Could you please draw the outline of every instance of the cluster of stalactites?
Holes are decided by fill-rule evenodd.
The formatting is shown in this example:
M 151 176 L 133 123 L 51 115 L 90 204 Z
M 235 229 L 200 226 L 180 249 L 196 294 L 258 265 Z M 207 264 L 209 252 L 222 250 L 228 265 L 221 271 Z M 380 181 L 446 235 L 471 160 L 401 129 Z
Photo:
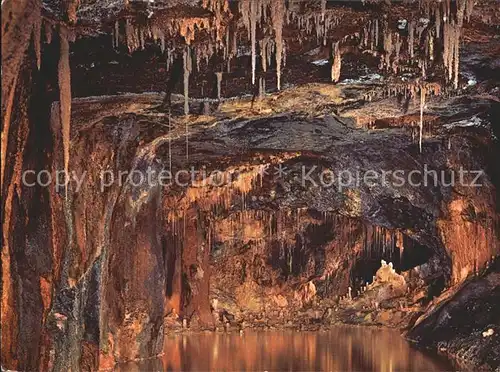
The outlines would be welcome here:
M 464 19 L 469 19 L 472 13 L 473 1 L 469 0 L 457 0 L 456 12 L 452 12 L 449 0 L 440 2 L 428 0 L 420 0 L 420 6 L 427 18 L 422 18 L 418 21 L 410 20 L 405 22 L 406 33 L 395 32 L 391 30 L 386 22 L 382 23 L 377 19 L 368 21 L 361 33 L 359 42 L 361 47 L 374 53 L 380 55 L 380 68 L 398 73 L 407 69 L 406 61 L 410 66 L 415 62 L 420 69 L 422 78 L 426 78 L 426 72 L 430 64 L 441 60 L 444 68 L 446 80 L 457 90 L 459 79 L 459 55 L 461 31 Z M 436 49 L 436 45 L 442 45 L 442 49 Z
M 464 20 L 469 21 L 472 14 L 474 4 L 474 0 L 456 0 L 456 13 L 452 14 L 449 0 L 446 1 L 428 5 L 426 6 L 432 9 L 428 13 L 433 13 L 435 20 L 435 36 L 442 39 L 443 49 L 443 64 L 446 71 L 447 81 L 453 84 L 454 88 L 458 88 L 459 68 L 459 58 L 460 38 Z
M 247 29 L 251 47 L 251 54 L 252 84 L 256 85 L 257 55 L 257 47 L 260 43 L 260 47 L 263 69 L 265 72 L 267 68 L 263 63 L 268 63 L 270 55 L 274 50 L 277 73 L 277 87 L 281 90 L 281 69 L 286 57 L 285 43 L 283 37 L 283 29 L 287 14 L 287 9 L 284 0 L 241 0 L 239 3 L 239 8 L 243 25 Z M 268 39 L 257 41 L 257 32 L 258 28 L 267 26 L 268 24 L 271 26 L 274 34 L 274 47 L 272 51 L 268 50 L 271 45 Z
M 224 22 L 229 12 L 229 4 L 228 0 L 202 0 L 202 6 L 207 9 L 211 11 L 214 15 L 212 26 L 213 31 L 214 30 L 216 42 L 222 42 L 226 32 L 225 33 L 226 26 L 225 28 Z
M 458 24 L 454 23 L 445 23 L 443 30 L 443 62 L 445 69 L 446 73 L 446 77 L 448 81 L 453 83 L 455 89 L 458 88 L 459 66 L 459 58 L 460 36 L 461 29 Z
M 452 0 L 419 0 L 419 6 L 423 9 L 425 14 L 429 15 L 437 9 L 441 11 L 444 21 L 449 20 L 453 17 L 451 4 Z M 472 13 L 473 8 L 474 4 L 474 0 L 457 0 L 456 2 L 457 8 L 457 18 L 465 16 L 466 19 L 469 20 Z M 458 14 L 460 12 L 462 12 L 462 15 Z
M 441 86 L 436 83 L 432 83 L 421 81 L 417 81 L 407 84 L 404 88 L 405 96 L 409 96 L 411 98 L 419 98 L 419 149 L 421 153 L 422 151 L 423 130 L 424 124 L 424 113 L 427 97 L 427 96 L 432 95 L 436 96 L 440 94 L 441 90 Z M 394 89 L 394 93 L 398 93 L 397 89 Z
M 395 73 L 399 72 L 403 50 L 402 50 L 404 39 L 399 33 L 391 31 L 386 21 L 383 25 L 378 19 L 373 20 L 369 20 L 367 25 L 362 30 L 360 38 L 360 44 L 362 48 L 369 50 L 374 53 L 377 53 L 381 45 L 382 47 L 380 65 L 380 69 L 391 70 Z M 409 35 L 407 40 L 408 50 L 408 54 L 410 59 L 414 57 L 413 48 L 413 27 L 411 23 L 409 26 Z
M 76 37 L 74 30 L 61 23 L 58 27 L 59 31 L 60 47 L 60 53 L 58 65 L 58 81 L 60 96 L 59 111 L 61 126 L 63 150 L 64 168 L 67 175 L 69 171 L 70 153 L 71 110 L 71 100 L 72 102 L 71 89 L 70 50 L 70 42 L 74 42 Z M 49 21 L 44 21 L 41 15 L 41 6 L 37 1 L 33 10 L 34 16 L 32 34 L 37 67 L 40 71 L 42 60 L 42 28 L 45 35 L 45 40 L 48 45 L 52 42 L 53 34 L 53 26 Z M 72 24 L 76 23 L 76 11 L 79 4 L 78 0 L 70 0 L 65 3 L 68 22 Z M 10 121 L 10 112 L 7 112 L 4 119 Z M 7 128 L 9 123 L 4 123 L 4 127 Z M 2 180 L 3 178 L 3 165 L 2 167 Z M 4 138 L 8 138 L 6 133 Z
M 381 226 L 369 225 L 365 225 L 363 229 L 363 235 L 364 239 L 363 244 L 363 250 L 361 254 L 366 257 L 377 257 L 386 256 L 392 258 L 392 254 L 396 253 L 401 255 L 405 248 L 404 237 L 401 231 L 388 229 Z
M 167 67 L 167 71 L 171 67 L 175 60 L 179 55 L 178 49 L 185 49 L 181 46 L 187 46 L 191 48 L 193 53 L 194 67 L 198 72 L 201 67 L 201 62 L 208 64 L 210 58 L 218 52 L 221 44 L 214 41 L 210 38 L 202 42 L 192 45 L 194 38 L 194 29 L 198 27 L 208 27 L 208 21 L 202 17 L 188 22 L 178 20 L 170 22 L 169 27 L 165 27 L 166 21 L 161 24 L 154 23 L 144 26 L 133 23 L 131 19 L 126 19 L 122 22 L 116 21 L 113 29 L 112 44 L 114 48 L 118 48 L 123 40 L 130 53 L 140 49 L 144 49 L 146 41 L 150 40 L 159 46 L 161 52 L 166 55 Z M 232 55 L 232 49 L 228 48 L 224 45 L 223 48 L 225 57 Z M 175 34 L 184 37 L 185 43 L 177 44 Z
M 328 37 L 329 31 L 339 24 L 340 20 L 335 13 L 326 10 L 326 1 L 321 1 L 321 12 L 313 12 L 304 14 L 299 11 L 293 11 L 291 8 L 287 13 L 287 21 L 290 25 L 292 23 L 297 25 L 297 28 L 302 31 L 299 35 L 299 42 L 302 42 L 301 35 L 308 35 L 315 34 L 318 42 L 322 42 L 323 46 L 326 46 L 328 42 Z
M 419 112 L 420 116 L 418 125 L 419 127 L 419 148 L 422 153 L 422 142 L 424 122 L 424 114 L 426 102 L 429 96 L 437 96 L 441 94 L 442 88 L 439 83 L 430 82 L 426 82 L 420 79 L 419 79 L 408 82 L 389 83 L 383 93 L 383 97 L 403 97 L 406 99 L 419 99 Z M 363 98 L 367 101 L 371 101 L 375 98 L 380 98 L 380 94 L 373 90 L 372 92 L 365 94 Z
M 120 44 L 122 38 L 130 53 L 136 50 L 145 48 L 145 44 L 147 40 L 153 40 L 159 43 L 163 52 L 168 39 L 173 39 L 177 36 L 182 36 L 186 44 L 190 46 L 195 39 L 196 30 L 211 30 L 210 19 L 202 17 L 196 17 L 192 18 L 182 18 L 176 19 L 172 18 L 165 20 L 158 21 L 156 18 L 144 25 L 137 25 L 132 18 L 126 18 L 123 22 L 123 28 L 119 20 L 115 22 L 115 26 L 112 31 L 113 35 L 112 39 L 113 47 L 117 48 Z
M 378 19 L 373 20 L 369 20 L 367 25 L 365 25 L 361 33 L 361 46 L 365 49 L 374 51 L 374 50 L 378 49 L 379 45 L 379 31 L 380 25 Z
M 59 32 L 60 46 L 60 53 L 58 65 L 58 81 L 60 96 L 59 111 L 61 126 L 63 150 L 64 168 L 67 175 L 69 171 L 70 153 L 71 110 L 71 100 L 72 102 L 71 89 L 70 50 L 70 42 L 74 42 L 76 37 L 75 32 L 63 24 L 58 25 Z M 41 56 L 42 28 L 44 31 L 46 44 L 51 44 L 53 36 L 53 25 L 47 21 L 43 21 L 41 14 L 41 7 L 36 6 L 34 12 L 36 13 L 33 25 L 33 42 L 37 65 L 37 69 L 41 68 Z M 67 1 L 67 16 L 69 23 L 74 24 L 76 21 L 76 10 L 80 1 Z

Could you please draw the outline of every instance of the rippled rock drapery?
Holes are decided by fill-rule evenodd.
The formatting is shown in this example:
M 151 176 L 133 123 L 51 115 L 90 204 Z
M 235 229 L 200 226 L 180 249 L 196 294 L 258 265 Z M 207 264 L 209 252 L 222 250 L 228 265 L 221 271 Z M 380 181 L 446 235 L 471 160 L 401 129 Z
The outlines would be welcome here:
M 474 42 L 488 36 L 499 26 L 493 10 L 487 19 L 488 2 L 474 14 L 467 3 L 459 1 L 455 11 L 446 3 L 421 2 L 426 22 L 397 4 L 388 9 L 369 7 L 332 7 L 323 2 L 299 3 L 242 2 L 242 9 L 220 1 L 171 1 L 168 8 L 136 2 L 109 7 L 111 2 L 66 1 L 60 9 L 50 2 L 4 2 L 2 6 L 2 226 L 2 367 L 21 370 L 113 368 L 114 363 L 155 356 L 163 351 L 163 334 L 186 320 L 190 327 L 220 328 L 222 320 L 214 317 L 214 299 L 224 322 L 262 322 L 274 317 L 293 322 L 294 314 L 356 291 L 375 273 L 381 258 L 393 260 L 398 271 L 419 275 L 431 299 L 434 288 L 458 284 L 479 270 L 498 250 L 497 172 L 491 161 L 497 155 L 495 111 L 498 106 L 497 83 L 486 75 L 498 68 L 494 61 L 495 41 L 470 55 Z M 483 187 L 406 187 L 356 185 L 343 190 L 300 183 L 302 167 L 335 172 L 390 169 L 421 170 L 422 163 L 448 174 L 461 168 L 486 170 Z M 203 187 L 201 178 L 191 187 L 115 184 L 100 190 L 102 172 L 180 170 L 191 166 L 208 171 L 221 170 L 229 181 L 219 187 Z M 86 179 L 79 190 L 75 181 L 60 189 L 23 186 L 23 170 L 70 170 Z M 165 97 L 159 94 L 115 95 L 120 92 L 162 92 L 171 83 L 172 103 L 167 113 L 158 108 Z M 460 82 L 457 55 L 461 50 L 467 55 Z M 465 79 L 472 69 L 478 84 L 467 88 Z M 461 28 L 471 43 L 458 46 Z M 397 31 L 398 20 L 405 18 L 407 26 Z M 174 78 L 184 69 L 184 85 Z M 105 93 L 117 96 L 84 98 Z M 30 9 L 41 10 L 43 21 Z M 379 19 L 376 10 L 390 15 Z
M 460 367 L 467 368 L 473 368 L 479 365 L 485 368 L 497 369 L 500 365 L 499 338 L 494 336 L 500 331 L 499 305 L 500 301 L 500 269 L 498 259 L 491 262 L 488 266 L 479 276 L 465 281 L 461 287 L 457 289 L 455 293 L 444 293 L 440 302 L 419 319 L 407 335 L 411 339 L 426 346 L 433 346 L 445 355 L 455 356 Z

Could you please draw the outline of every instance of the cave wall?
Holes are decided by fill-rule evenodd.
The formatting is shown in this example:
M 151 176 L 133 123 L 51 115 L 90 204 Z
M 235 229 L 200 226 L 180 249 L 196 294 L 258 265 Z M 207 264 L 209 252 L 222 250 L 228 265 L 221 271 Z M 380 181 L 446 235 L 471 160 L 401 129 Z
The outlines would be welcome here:
M 367 197 L 369 190 L 345 195 L 340 214 L 329 207 L 338 205 L 326 191 L 319 199 L 317 189 L 301 193 L 278 188 L 272 177 L 259 184 L 259 164 L 283 163 L 291 167 L 299 165 L 289 150 L 275 149 L 272 157 L 258 149 L 247 150 L 248 133 L 259 133 L 261 122 L 229 129 L 229 140 L 215 155 L 193 154 L 192 159 L 212 166 L 222 164 L 228 173 L 238 173 L 234 182 L 220 189 L 164 189 L 154 186 L 111 186 L 98 193 L 101 170 L 122 171 L 157 169 L 169 166 L 165 125 L 145 116 L 123 111 L 123 102 L 93 105 L 88 102 L 74 102 L 71 135 L 71 159 L 64 151 L 67 133 L 67 105 L 60 98 L 58 70 L 60 44 L 67 42 L 55 33 L 51 44 L 45 43 L 39 71 L 37 42 L 39 1 L 21 1 L 2 5 L 2 280 L 2 367 L 18 370 L 46 370 L 111 368 L 115 363 L 156 355 L 163 350 L 164 317 L 174 315 L 212 328 L 214 321 L 211 310 L 213 298 L 227 299 L 226 307 L 258 312 L 265 308 L 266 299 L 273 298 L 272 307 L 307 306 L 316 296 L 333 298 L 345 294 L 352 281 L 354 266 L 368 256 L 376 261 L 419 244 L 429 248 L 443 266 L 441 274 L 448 283 L 461 282 L 499 250 L 493 185 L 459 198 L 444 196 L 439 207 L 428 206 L 436 200 L 427 194 L 417 195 L 419 208 L 403 198 Z M 67 167 L 80 173 L 87 172 L 87 181 L 77 192 L 72 184 L 59 189 L 22 186 L 21 177 L 23 170 L 59 170 Z M 451 141 L 464 150 L 462 157 L 433 160 L 452 168 L 464 164 L 468 156 L 482 165 L 481 154 L 458 133 Z M 378 160 L 383 147 L 357 148 L 353 145 L 343 162 L 326 159 L 338 168 L 356 161 L 355 151 Z M 206 131 L 192 138 L 194 149 L 206 150 L 206 138 L 226 138 L 220 133 Z M 179 159 L 185 156 L 184 138 L 172 143 Z M 259 205 L 251 200 L 263 195 L 268 199 Z M 305 155 L 298 160 L 313 162 L 318 157 Z M 413 145 L 410 159 L 421 159 Z M 379 207 L 385 211 L 380 216 L 370 214 Z M 241 64 L 248 74 L 248 55 Z M 362 200 L 365 210 L 352 211 Z M 235 142 L 237 157 L 230 159 Z M 405 244 L 409 236 L 419 243 Z M 179 168 L 188 162 L 176 160 Z M 85 82 L 81 74 L 74 81 Z M 146 98 L 145 107 L 153 106 Z M 267 81 L 275 84 L 276 76 Z

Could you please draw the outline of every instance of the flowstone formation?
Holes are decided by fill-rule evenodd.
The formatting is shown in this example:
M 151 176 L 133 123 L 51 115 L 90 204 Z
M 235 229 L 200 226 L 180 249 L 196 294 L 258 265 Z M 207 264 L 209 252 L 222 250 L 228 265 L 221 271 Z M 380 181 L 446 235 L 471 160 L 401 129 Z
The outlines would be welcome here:
M 322 0 L 174 0 L 164 1 L 78 0 L 7 0 L 2 2 L 2 305 L 2 368 L 13 370 L 95 370 L 162 355 L 164 334 L 202 330 L 227 332 L 247 329 L 324 329 L 338 322 L 389 326 L 407 330 L 410 338 L 423 345 L 446 349 L 449 356 L 467 355 L 458 362 L 467 367 L 499 368 L 500 358 L 492 351 L 498 343 L 498 301 L 488 301 L 486 293 L 498 293 L 499 215 L 498 145 L 500 16 L 496 1 L 375 1 L 347 3 Z M 71 174 L 62 184 L 36 181 L 42 171 L 44 177 Z M 392 171 L 387 177 L 367 183 L 352 178 Z M 472 317 L 464 316 L 473 299 L 479 301 Z M 170 179 L 159 177 L 168 170 Z

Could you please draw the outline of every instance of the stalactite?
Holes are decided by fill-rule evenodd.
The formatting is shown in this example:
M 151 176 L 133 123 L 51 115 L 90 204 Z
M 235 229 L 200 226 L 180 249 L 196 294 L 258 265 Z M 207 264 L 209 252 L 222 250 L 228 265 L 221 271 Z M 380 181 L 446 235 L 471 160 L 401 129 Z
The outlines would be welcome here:
M 265 78 L 262 78 L 262 76 L 259 80 L 259 97 L 262 98 L 265 96 L 266 92 L 266 83 Z
M 474 4 L 474 0 L 466 0 L 465 14 L 467 21 L 470 21 L 470 17 L 472 14 Z
M 273 26 L 275 33 L 276 53 L 277 79 L 277 89 L 280 90 L 281 88 L 281 70 L 284 44 L 283 43 L 283 27 L 286 9 L 285 5 L 284 0 L 274 0 L 271 4 L 271 18 Z
M 2 98 L 5 99 L 5 113 L 3 119 L 3 124 L 1 134 L 1 164 L 0 162 L 1 170 L 1 174 L 0 181 L 3 188 L 3 185 L 7 153 L 8 141 L 9 137 L 10 121 L 15 92 L 18 78 L 18 71 L 16 71 L 14 77 L 12 81 L 12 84 L 6 98 L 3 94 Z M 3 90 L 2 93 L 5 94 Z
M 127 19 L 125 25 L 125 32 L 126 42 L 129 52 L 130 53 L 131 53 L 138 49 L 140 45 L 138 30 L 132 23 L 130 19 Z
M 369 37 L 369 30 L 371 26 L 371 19 L 368 23 L 368 26 L 365 25 L 362 30 L 361 35 L 361 39 L 360 37 L 362 47 L 367 49 Z
M 393 49 L 392 37 L 392 33 L 388 27 L 385 27 L 383 36 L 384 40 L 384 50 L 385 52 L 383 65 L 387 68 L 390 68 L 391 64 L 390 62 Z
M 327 0 L 321 0 L 321 21 L 323 22 L 325 21 L 325 17 L 327 2 Z
M 419 63 L 418 64 L 421 70 L 421 73 L 422 79 L 426 79 L 427 74 L 427 62 L 426 60 L 422 58 L 423 59 L 419 59 Z
M 264 38 L 260 41 L 261 59 L 261 66 L 263 71 L 266 72 L 267 72 L 267 64 L 268 66 L 267 58 L 267 54 L 269 38 Z
M 331 78 L 332 82 L 338 82 L 340 78 L 341 64 L 341 56 L 339 44 L 338 40 L 337 42 L 333 44 L 333 53 L 334 53 L 332 66 L 331 69 Z
M 453 23 L 445 23 L 443 31 L 443 62 L 445 69 L 447 73 L 447 79 L 449 82 L 453 82 L 454 88 L 457 89 L 458 87 L 459 69 L 459 53 L 460 33 L 461 31 L 459 25 L 452 22 Z
M 77 19 L 77 10 L 80 4 L 80 0 L 65 0 L 65 10 L 69 24 L 73 25 L 76 23 Z
M 66 175 L 68 175 L 70 156 L 70 130 L 71 108 L 71 78 L 69 58 L 69 49 L 68 30 L 62 26 L 60 28 L 60 58 L 58 68 L 58 77 L 60 96 L 60 117 L 61 121 L 64 156 L 64 166 Z
M 37 15 L 35 15 L 36 18 L 33 25 L 33 36 L 34 46 L 38 70 L 40 70 L 41 66 L 41 39 L 42 19 L 40 13 L 40 7 L 36 7 L 38 8 Z
M 143 51 L 145 47 L 145 31 L 143 27 L 141 27 L 139 31 L 139 37 L 140 47 Z
M 165 35 L 162 33 L 160 36 L 160 46 L 162 53 L 164 53 L 166 48 Z
M 266 55 L 267 57 L 267 63 L 270 67 L 272 63 L 272 59 L 273 49 L 274 43 L 273 42 L 269 40 L 267 44 L 266 43 L 267 47 Z
M 454 70 L 453 68 L 454 74 L 454 80 L 453 78 L 454 89 L 458 89 L 459 77 L 459 59 L 460 39 L 460 28 L 456 27 L 458 28 L 455 31 L 455 38 L 454 43 L 455 41 L 454 51 L 454 55 L 453 59 L 454 63 Z
M 399 33 L 396 33 L 396 41 L 394 46 L 395 52 L 395 57 L 393 63 L 393 69 L 394 73 L 397 73 L 397 71 L 399 64 L 402 41 Z
M 257 24 L 259 20 L 261 3 L 261 0 L 241 0 L 239 4 L 240 10 L 242 17 L 243 22 L 248 32 L 249 37 L 251 44 L 251 51 L 252 85 L 255 85 L 256 79 L 256 60 L 257 28 Z
M 448 68 L 449 58 L 450 39 L 449 36 L 450 31 L 449 30 L 450 25 L 447 23 L 444 24 L 443 35 L 443 62 L 445 69 L 446 72 Z
M 422 152 L 422 146 L 423 126 L 424 109 L 426 97 L 426 88 L 423 84 L 420 89 L 420 113 L 419 134 L 419 148 L 421 154 Z
M 228 61 L 230 58 L 230 29 L 228 26 L 226 29 L 225 41 L 224 48 L 224 61 Z
M 465 12 L 467 5 L 467 0 L 458 0 L 456 1 L 457 5 L 457 9 L 456 13 L 457 23 L 458 27 L 461 29 L 463 25 L 463 23 Z
M 184 51 L 183 57 L 184 75 L 184 111 L 185 115 L 189 115 L 189 78 L 192 71 L 192 65 L 191 50 L 189 46 L 187 46 Z
M 413 21 L 412 20 L 409 24 L 409 28 L 408 47 L 408 52 L 410 59 L 413 59 L 414 57 L 414 28 L 415 26 Z
M 435 16 L 436 37 L 439 38 L 441 33 L 441 20 L 440 7 L 438 7 L 440 6 L 436 7 Z
M 47 44 L 51 44 L 52 40 L 52 35 L 53 31 L 52 26 L 49 22 L 44 22 L 45 39 L 46 39 Z
M 434 37 L 432 31 L 427 35 L 429 35 L 428 48 L 428 52 L 429 58 L 432 62 L 434 59 Z
M 222 72 L 216 72 L 217 84 L 217 97 L 220 102 L 221 99 L 221 85 L 223 74 Z
M 257 21 L 258 17 L 257 13 L 258 3 L 257 1 L 251 1 L 250 8 L 250 12 L 249 16 L 250 20 L 251 44 L 252 62 L 251 60 L 252 68 L 252 85 L 255 85 L 256 75 L 256 42 Z
M 286 66 L 287 64 L 287 45 L 284 39 L 283 44 L 283 66 Z

